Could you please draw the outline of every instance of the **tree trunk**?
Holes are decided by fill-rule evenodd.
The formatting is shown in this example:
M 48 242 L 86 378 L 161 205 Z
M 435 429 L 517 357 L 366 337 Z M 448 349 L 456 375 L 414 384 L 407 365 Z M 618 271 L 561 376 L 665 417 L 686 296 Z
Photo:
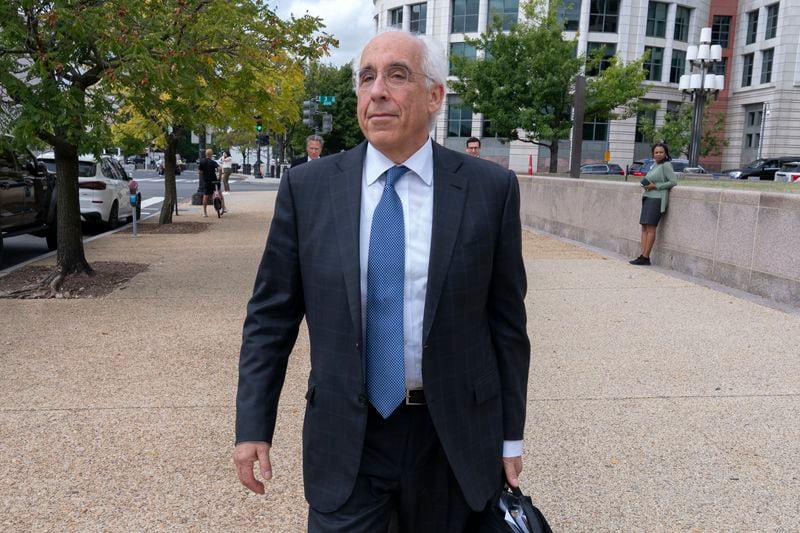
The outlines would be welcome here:
M 56 132 L 56 137 L 60 141 L 53 143 L 57 171 L 56 184 L 57 191 L 56 208 L 57 266 L 47 276 L 11 293 L 12 297 L 23 298 L 49 298 L 57 296 L 65 278 L 70 275 L 79 274 L 93 275 L 94 271 L 86 260 L 83 246 L 79 199 L 78 174 L 78 147 L 62 140 L 67 137 L 61 132 Z
M 551 140 L 549 148 L 550 154 L 549 173 L 558 173 L 558 162 L 559 140 Z
M 78 175 L 78 146 L 65 142 L 60 142 L 53 145 L 57 171 L 57 254 L 57 267 L 63 281 L 63 276 L 78 273 L 92 274 L 93 270 L 86 260 L 83 245 L 79 198 Z M 58 291 L 60 280 L 54 288 Z
M 167 144 L 164 157 L 164 175 L 165 195 L 160 214 L 159 220 L 159 224 L 168 224 L 172 223 L 172 216 L 177 204 L 177 193 L 175 177 L 176 163 L 176 156 L 178 140 L 177 129 L 173 133 L 167 135 Z

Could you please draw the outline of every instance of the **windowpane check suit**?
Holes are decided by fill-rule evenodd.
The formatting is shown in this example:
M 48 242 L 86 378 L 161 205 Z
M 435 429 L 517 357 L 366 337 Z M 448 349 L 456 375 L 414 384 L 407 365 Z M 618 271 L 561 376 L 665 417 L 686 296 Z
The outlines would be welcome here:
M 360 463 L 368 415 L 360 290 L 359 235 L 362 170 L 367 144 L 288 171 L 282 179 L 267 243 L 256 280 L 243 331 L 236 422 L 236 441 L 273 441 L 279 396 L 299 326 L 305 316 L 310 338 L 311 362 L 303 436 L 304 482 L 307 499 L 313 508 L 326 513 L 340 508 L 352 491 Z M 423 326 L 422 375 L 427 406 L 448 461 L 470 507 L 480 511 L 499 488 L 503 440 L 523 440 L 530 349 L 524 304 L 526 280 L 522 257 L 518 183 L 515 174 L 490 162 L 449 150 L 433 143 L 433 221 Z

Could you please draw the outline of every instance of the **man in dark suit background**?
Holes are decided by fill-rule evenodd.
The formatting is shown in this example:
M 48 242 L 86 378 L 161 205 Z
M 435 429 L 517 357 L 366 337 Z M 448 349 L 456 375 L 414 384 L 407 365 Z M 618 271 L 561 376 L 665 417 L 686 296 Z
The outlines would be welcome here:
M 291 168 L 298 166 L 312 160 L 320 158 L 324 141 L 320 135 L 313 134 L 306 137 L 306 155 L 302 157 L 292 160 L 290 167 Z
M 367 141 L 356 148 L 289 171 L 282 179 L 267 243 L 244 324 L 237 401 L 235 462 L 241 483 L 259 494 L 266 490 L 252 470 L 257 461 L 262 478 L 272 478 L 270 457 L 279 396 L 299 326 L 305 316 L 310 338 L 311 362 L 303 437 L 305 495 L 309 503 L 309 531 L 386 532 L 393 515 L 397 530 L 419 532 L 470 531 L 479 513 L 491 503 L 505 482 L 515 487 L 522 468 L 521 458 L 530 352 L 524 303 L 526 280 L 522 257 L 518 183 L 515 174 L 490 162 L 446 149 L 432 142 L 429 133 L 443 102 L 447 60 L 432 41 L 396 30 L 377 35 L 364 48 L 356 72 L 359 123 Z

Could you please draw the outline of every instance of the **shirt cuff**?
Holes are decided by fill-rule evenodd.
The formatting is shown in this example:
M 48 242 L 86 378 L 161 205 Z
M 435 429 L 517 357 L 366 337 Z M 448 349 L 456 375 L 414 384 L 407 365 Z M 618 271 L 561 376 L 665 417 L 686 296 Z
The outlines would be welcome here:
M 523 440 L 517 441 L 503 441 L 503 458 L 517 457 L 521 457 L 523 450 Z

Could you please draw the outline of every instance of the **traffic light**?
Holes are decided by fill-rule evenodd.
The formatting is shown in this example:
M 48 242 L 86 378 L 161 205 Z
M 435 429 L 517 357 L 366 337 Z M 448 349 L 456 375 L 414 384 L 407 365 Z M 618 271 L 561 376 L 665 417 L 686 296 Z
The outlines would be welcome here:
M 322 113 L 322 133 L 325 134 L 332 132 L 332 115 L 329 113 Z
M 305 100 L 303 103 L 303 125 L 310 127 L 314 127 L 314 114 L 316 110 L 315 102 L 311 100 Z
M 260 134 L 263 130 L 262 118 L 260 114 L 255 117 L 256 121 L 256 132 Z

